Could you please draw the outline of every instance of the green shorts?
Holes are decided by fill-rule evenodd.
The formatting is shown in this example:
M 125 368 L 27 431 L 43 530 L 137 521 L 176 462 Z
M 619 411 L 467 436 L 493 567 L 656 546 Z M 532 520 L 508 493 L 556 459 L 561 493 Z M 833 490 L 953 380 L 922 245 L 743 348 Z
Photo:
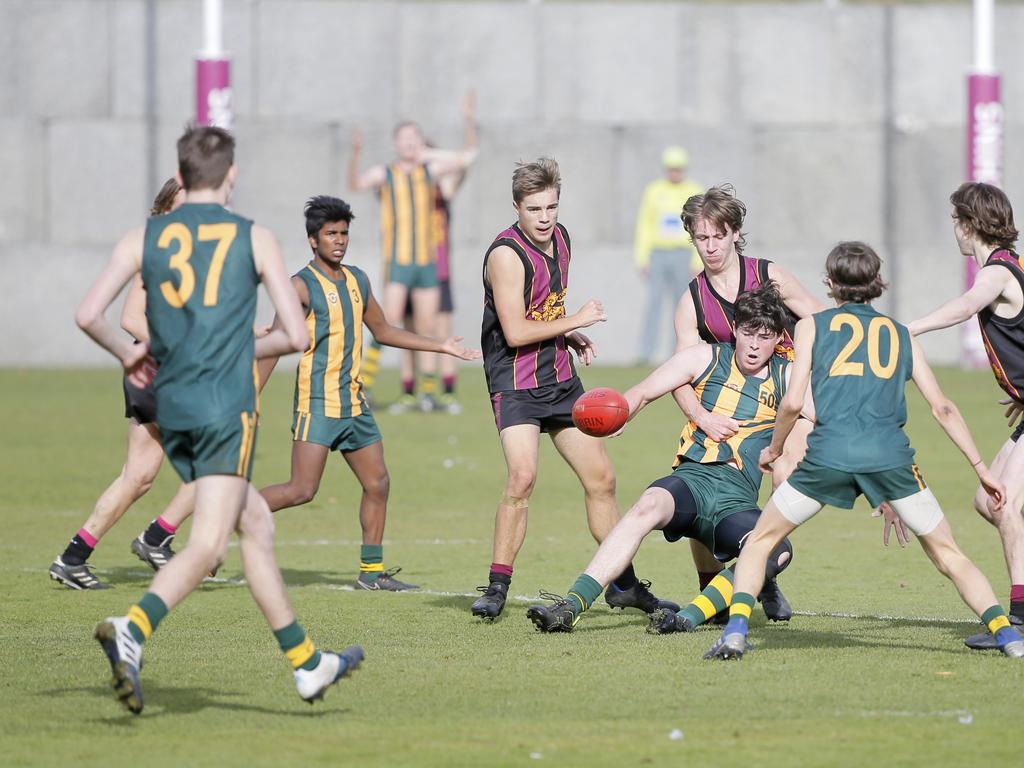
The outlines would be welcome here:
M 244 412 L 212 424 L 187 430 L 176 431 L 160 427 L 161 440 L 164 451 L 176 471 L 185 483 L 209 475 L 233 475 L 249 479 L 251 475 L 255 440 L 257 428 L 257 414 L 253 412 Z
M 402 265 L 391 261 L 387 268 L 386 282 L 402 284 L 411 290 L 421 288 L 431 288 L 439 286 L 439 280 L 437 275 L 436 264 L 432 263 L 423 265 L 411 264 Z
M 845 509 L 852 508 L 857 497 L 863 494 L 872 506 L 877 506 L 883 502 L 906 498 L 926 489 L 926 483 L 920 470 L 916 464 L 875 472 L 859 473 L 824 467 L 804 460 L 797 467 L 788 479 L 789 484 L 805 495 L 821 503 Z
M 359 416 L 344 418 L 333 418 L 305 412 L 296 412 L 293 418 L 292 430 L 293 440 L 313 443 L 326 446 L 331 450 L 346 452 L 358 450 L 374 443 L 381 441 L 382 437 L 371 411 L 365 410 Z

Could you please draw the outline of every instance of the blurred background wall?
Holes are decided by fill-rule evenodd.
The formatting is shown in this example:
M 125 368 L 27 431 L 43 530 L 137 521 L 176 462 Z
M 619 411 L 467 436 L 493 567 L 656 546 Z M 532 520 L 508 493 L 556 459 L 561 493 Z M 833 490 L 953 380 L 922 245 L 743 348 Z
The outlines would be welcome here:
M 660 174 L 659 155 L 669 142 L 687 147 L 691 177 L 706 185 L 731 181 L 748 207 L 748 254 L 777 260 L 824 298 L 820 277 L 825 254 L 838 239 L 865 239 L 880 250 L 893 288 L 880 304 L 905 322 L 956 293 L 964 267 L 953 242 L 947 197 L 965 176 L 965 76 L 970 63 L 970 10 L 967 4 L 856 5 L 639 2 L 344 2 L 340 0 L 225 0 L 225 38 L 231 55 L 240 180 L 232 206 L 277 232 L 291 269 L 307 261 L 301 205 L 311 194 L 334 193 L 352 201 L 357 215 L 348 260 L 368 270 L 379 292 L 378 212 L 373 195 L 349 193 L 345 185 L 351 129 L 359 124 L 367 135 L 362 167 L 391 159 L 391 127 L 402 118 L 418 120 L 428 138 L 443 147 L 462 144 L 460 101 L 468 88 L 476 89 L 481 154 L 453 205 L 456 331 L 476 343 L 480 331 L 480 258 L 495 234 L 513 221 L 509 180 L 515 161 L 549 154 L 560 160 L 563 176 L 561 220 L 573 235 L 574 254 L 568 311 L 592 297 L 604 300 L 610 320 L 593 331 L 603 362 L 634 361 L 644 285 L 632 266 L 632 235 L 642 186 Z M 201 0 L 0 0 L 0 168 L 1 366 L 108 364 L 112 362 L 73 326 L 74 309 L 120 234 L 143 221 L 158 186 L 175 168 L 174 141 L 193 112 L 193 56 L 201 45 Z M 1024 49 L 1017 44 L 1024 25 L 1024 5 L 997 6 L 997 55 L 1006 109 L 1006 191 L 1024 206 Z M 959 351 L 954 331 L 925 336 L 925 347 L 936 362 L 954 363 Z

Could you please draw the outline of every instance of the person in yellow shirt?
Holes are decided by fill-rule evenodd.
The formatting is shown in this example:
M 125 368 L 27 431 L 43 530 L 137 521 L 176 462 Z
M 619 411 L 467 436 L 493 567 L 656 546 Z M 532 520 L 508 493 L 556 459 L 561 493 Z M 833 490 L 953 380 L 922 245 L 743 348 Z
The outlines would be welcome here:
M 704 192 L 701 185 L 687 178 L 688 154 L 681 146 L 669 146 L 663 151 L 662 160 L 666 176 L 649 183 L 645 189 L 637 218 L 635 240 L 635 263 L 641 275 L 649 283 L 638 357 L 643 363 L 650 364 L 657 362 L 655 355 L 658 339 L 658 326 L 664 324 L 663 300 L 667 299 L 669 323 L 675 306 L 691 278 L 702 270 L 701 261 L 681 221 L 680 214 L 683 204 L 690 196 Z

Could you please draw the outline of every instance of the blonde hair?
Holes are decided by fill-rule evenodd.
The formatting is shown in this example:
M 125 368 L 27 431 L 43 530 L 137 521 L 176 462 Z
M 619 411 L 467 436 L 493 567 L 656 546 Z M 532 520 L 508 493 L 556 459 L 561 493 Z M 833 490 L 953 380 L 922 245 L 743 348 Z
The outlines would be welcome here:
M 561 180 L 558 163 L 553 158 L 543 157 L 532 163 L 517 162 L 512 181 L 512 190 L 514 203 L 519 204 L 526 196 L 552 188 L 560 195 Z

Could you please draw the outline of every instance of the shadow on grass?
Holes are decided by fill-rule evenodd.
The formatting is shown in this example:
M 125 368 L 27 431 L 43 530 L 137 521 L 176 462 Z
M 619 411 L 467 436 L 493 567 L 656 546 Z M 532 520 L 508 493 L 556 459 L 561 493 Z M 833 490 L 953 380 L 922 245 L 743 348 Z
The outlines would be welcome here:
M 281 568 L 281 573 L 285 583 L 291 586 L 324 585 L 352 587 L 358 575 L 350 572 L 325 571 L 313 569 Z
M 826 631 L 803 628 L 799 624 L 787 626 L 753 626 L 750 638 L 755 647 L 762 646 L 767 650 L 804 650 L 816 648 L 840 649 L 863 648 L 869 649 L 888 648 L 946 653 L 960 655 L 964 647 L 958 642 L 944 643 L 940 645 L 908 641 L 899 630 L 938 628 L 958 641 L 962 641 L 972 630 L 962 623 L 941 621 L 925 622 L 901 619 L 859 618 L 857 622 L 864 622 L 872 626 L 851 627 L 848 631 Z
M 296 697 L 293 704 L 275 708 L 252 705 L 239 700 L 251 696 L 247 692 L 220 690 L 210 688 L 170 686 L 144 679 L 143 690 L 146 706 L 141 716 L 178 715 L 191 715 L 210 709 L 263 714 L 275 717 L 320 717 L 351 713 L 349 708 L 336 708 L 326 709 L 322 706 L 313 708 Z M 36 695 L 48 697 L 62 696 L 68 693 L 83 693 L 107 700 L 110 709 L 108 714 L 96 718 L 93 722 L 117 726 L 124 726 L 131 723 L 136 717 L 120 707 L 109 687 L 100 685 L 73 688 L 64 688 L 41 691 Z

